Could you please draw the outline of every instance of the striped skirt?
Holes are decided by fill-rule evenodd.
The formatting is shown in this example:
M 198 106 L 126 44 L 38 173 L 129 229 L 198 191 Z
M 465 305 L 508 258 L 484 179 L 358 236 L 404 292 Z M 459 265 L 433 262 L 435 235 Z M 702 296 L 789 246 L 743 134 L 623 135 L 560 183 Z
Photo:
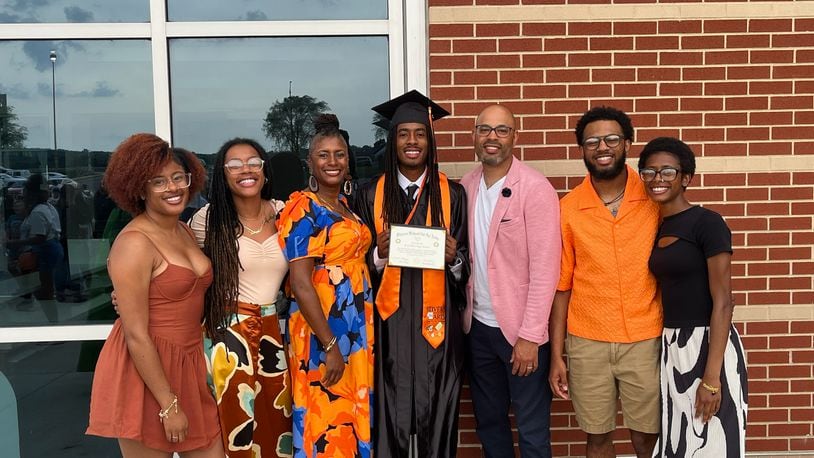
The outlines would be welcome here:
M 662 423 L 661 434 L 653 456 L 660 457 L 711 457 L 720 458 L 743 457 L 745 453 L 745 444 L 747 405 L 747 380 L 746 363 L 740 338 L 733 325 L 730 330 L 721 371 L 721 404 L 718 412 L 706 423 L 695 416 L 695 404 L 696 392 L 704 375 L 709 347 L 709 327 L 664 328 L 662 338 L 661 369 L 661 389 Z

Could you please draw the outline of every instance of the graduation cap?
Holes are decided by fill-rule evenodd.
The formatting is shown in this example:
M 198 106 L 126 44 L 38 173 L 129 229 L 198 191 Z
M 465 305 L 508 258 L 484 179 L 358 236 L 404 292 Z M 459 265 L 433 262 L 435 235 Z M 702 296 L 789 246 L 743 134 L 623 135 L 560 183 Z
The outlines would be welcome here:
M 390 121 L 389 128 L 404 123 L 420 123 L 431 128 L 433 121 L 440 119 L 451 114 L 446 110 L 415 89 L 374 107 L 371 109 Z
M 382 118 L 383 119 L 379 119 L 372 123 L 373 125 L 385 130 L 385 131 L 389 130 L 390 126 L 390 121 Z

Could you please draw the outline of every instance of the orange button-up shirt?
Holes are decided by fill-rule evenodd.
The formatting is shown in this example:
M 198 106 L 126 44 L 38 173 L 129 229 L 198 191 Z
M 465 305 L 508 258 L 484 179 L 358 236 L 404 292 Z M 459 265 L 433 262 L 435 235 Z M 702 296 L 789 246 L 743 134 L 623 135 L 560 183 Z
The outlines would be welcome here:
M 662 329 L 662 310 L 656 280 L 649 270 L 648 261 L 657 231 L 659 219 L 658 206 L 647 198 L 643 184 L 634 170 L 627 166 L 627 180 L 624 196 L 615 219 L 607 209 L 594 189 L 589 176 L 560 201 L 563 245 L 559 291 L 571 291 L 567 317 L 567 327 L 569 334 L 593 340 L 623 343 L 636 342 L 660 336 Z

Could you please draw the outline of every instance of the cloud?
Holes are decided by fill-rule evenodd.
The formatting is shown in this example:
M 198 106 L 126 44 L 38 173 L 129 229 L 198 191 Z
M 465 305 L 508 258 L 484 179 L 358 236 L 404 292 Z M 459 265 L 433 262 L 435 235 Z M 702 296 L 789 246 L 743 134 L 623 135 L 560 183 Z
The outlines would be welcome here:
M 49 4 L 49 0 L 16 0 L 9 5 L 12 10 L 19 11 L 30 10 L 47 5 Z
M 52 95 L 52 88 L 51 84 L 47 83 L 42 83 L 37 83 L 37 93 L 42 97 L 46 97 L 50 99 Z M 60 97 L 64 95 L 58 84 L 56 90 L 56 97 Z
M 6 86 L 0 83 L 0 94 L 6 94 L 8 97 L 8 102 L 11 106 L 13 100 L 26 100 L 31 98 L 31 94 L 24 88 L 18 83 L 11 86 Z
M 51 69 L 50 54 L 50 50 L 56 50 L 58 58 L 56 62 L 57 68 L 67 61 L 70 55 L 69 50 L 84 51 L 84 46 L 74 41 L 46 41 L 28 40 L 23 43 L 23 51 L 31 60 L 38 71 L 43 72 Z
M 93 89 L 89 90 L 85 90 L 77 93 L 71 94 L 68 96 L 75 97 L 94 97 L 99 98 L 114 97 L 119 95 L 122 93 L 117 89 L 111 87 L 108 82 L 104 81 L 97 81 Z
M 79 23 L 83 23 L 92 22 L 93 18 L 93 13 L 87 10 L 81 8 L 77 6 L 69 6 L 64 8 L 65 16 L 68 22 Z
M 268 20 L 268 18 L 266 14 L 262 11 L 258 10 L 251 10 L 253 11 L 248 11 L 246 14 L 246 20 L 251 21 L 264 21 Z
M 23 22 L 23 17 L 19 15 L 2 12 L 0 12 L 0 23 L 18 23 Z

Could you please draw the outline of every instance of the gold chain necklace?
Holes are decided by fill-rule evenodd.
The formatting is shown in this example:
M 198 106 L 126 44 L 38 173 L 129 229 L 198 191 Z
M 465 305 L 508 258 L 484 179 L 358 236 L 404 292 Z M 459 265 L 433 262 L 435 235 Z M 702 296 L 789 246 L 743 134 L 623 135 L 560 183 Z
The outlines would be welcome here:
M 318 200 L 322 205 L 327 207 L 332 211 L 335 213 L 339 214 L 340 216 L 344 217 L 347 215 L 339 208 L 338 208 L 329 202 L 323 199 L 319 194 L 315 193 L 314 193 Z M 340 205 L 341 207 L 341 202 Z
M 238 218 L 240 221 L 242 226 L 246 229 L 250 236 L 253 236 L 261 233 L 269 219 L 270 218 L 264 217 L 261 224 L 259 228 L 255 229 L 252 228 L 245 223 L 243 218 L 238 214 Z M 261 208 L 257 215 L 261 215 L 263 211 L 261 203 Z M 247 218 L 245 219 L 256 220 L 261 216 L 256 217 L 251 219 Z
M 246 224 L 246 223 L 241 220 L 241 223 L 243 227 L 247 230 L 250 236 L 253 236 L 259 234 L 263 229 L 268 220 L 264 219 L 262 220 L 261 226 L 257 229 L 253 229 Z

